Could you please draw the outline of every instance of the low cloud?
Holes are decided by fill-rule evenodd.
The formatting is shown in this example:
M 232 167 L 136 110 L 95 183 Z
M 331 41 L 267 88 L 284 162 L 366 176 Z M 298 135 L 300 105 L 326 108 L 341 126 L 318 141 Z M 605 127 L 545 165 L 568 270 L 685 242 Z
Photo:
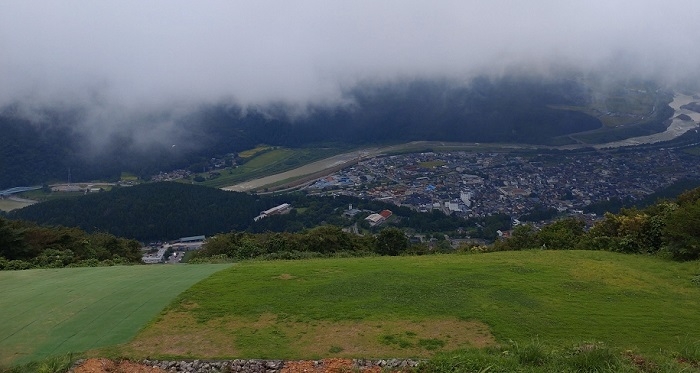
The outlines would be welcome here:
M 343 92 L 359 82 L 378 82 L 417 78 L 443 78 L 466 82 L 475 75 L 497 75 L 512 71 L 549 74 L 553 68 L 571 68 L 586 71 L 611 71 L 620 76 L 631 75 L 673 84 L 698 78 L 700 34 L 696 17 L 700 12 L 700 2 L 694 0 L 660 1 L 631 0 L 609 1 L 447 1 L 433 2 L 402 0 L 376 1 L 204 1 L 25 1 L 0 3 L 0 106 L 18 105 L 30 112 L 35 108 L 75 106 L 85 111 L 82 124 L 98 138 L 126 129 L 147 138 L 167 138 L 174 121 L 202 104 L 235 103 L 245 106 L 282 102 L 297 108 L 309 103 L 331 105 L 343 101 Z

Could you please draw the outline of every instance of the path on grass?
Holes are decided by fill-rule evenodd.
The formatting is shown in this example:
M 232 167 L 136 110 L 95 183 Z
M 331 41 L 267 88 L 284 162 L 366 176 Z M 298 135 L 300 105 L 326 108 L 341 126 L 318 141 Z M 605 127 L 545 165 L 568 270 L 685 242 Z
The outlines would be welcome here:
M 127 342 L 179 294 L 195 283 L 230 265 L 135 265 L 109 267 L 50 269 L 0 272 L 0 287 L 2 294 L 0 303 L 0 365 L 21 363 L 40 359 L 47 356 L 88 350 Z

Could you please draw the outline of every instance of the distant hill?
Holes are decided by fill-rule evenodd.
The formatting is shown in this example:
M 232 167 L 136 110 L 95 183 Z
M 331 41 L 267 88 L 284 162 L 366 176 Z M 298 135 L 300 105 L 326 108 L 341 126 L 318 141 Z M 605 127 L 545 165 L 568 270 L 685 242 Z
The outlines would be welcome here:
M 258 196 L 193 185 L 169 182 L 161 182 L 128 187 L 115 188 L 111 191 L 86 195 L 81 197 L 48 201 L 10 212 L 8 218 L 33 221 L 42 224 L 78 227 L 88 232 L 105 231 L 115 235 L 144 241 L 170 239 L 196 235 L 212 235 L 229 231 L 268 232 L 295 232 L 325 224 L 347 226 L 356 223 L 366 229 L 371 229 L 364 219 L 371 212 L 389 209 L 395 214 L 387 224 L 420 232 L 453 232 L 461 228 L 470 228 L 472 237 L 495 238 L 497 230 L 510 228 L 510 217 L 498 215 L 476 221 L 470 221 L 438 212 L 424 213 L 378 201 L 368 201 L 353 197 L 339 196 L 335 198 L 308 196 L 301 193 L 278 196 Z M 289 214 L 273 216 L 254 222 L 254 218 L 262 211 L 283 203 L 290 203 L 294 208 Z M 351 218 L 343 217 L 343 212 L 350 204 L 364 211 Z M 476 227 L 477 221 L 482 228 Z
M 107 231 L 115 235 L 143 240 L 160 239 L 169 239 L 202 234 L 208 235 L 235 230 L 245 230 L 262 208 L 253 196 L 243 193 L 227 192 L 213 188 L 165 182 L 128 187 L 116 188 L 109 192 L 98 193 L 76 198 L 55 200 L 34 205 L 30 208 L 13 211 L 8 217 L 12 219 L 22 219 L 52 225 L 77 226 L 89 232 L 98 230 Z
M 69 173 L 74 181 L 117 179 L 123 170 L 141 176 L 148 176 L 160 171 L 186 167 L 209 159 L 214 156 L 243 151 L 262 143 L 274 146 L 297 147 L 340 144 L 362 145 L 420 140 L 477 142 L 509 142 L 543 144 L 562 144 L 573 142 L 565 135 L 602 128 L 602 117 L 616 118 L 613 125 L 625 118 L 642 118 L 654 105 L 663 105 L 652 83 L 640 83 L 644 90 L 618 89 L 608 92 L 598 83 L 590 83 L 581 78 L 537 78 L 505 75 L 497 80 L 483 77 L 460 83 L 442 80 L 415 80 L 376 84 L 361 84 L 344 91 L 343 104 L 312 105 L 302 108 L 289 106 L 283 103 L 244 107 L 232 104 L 202 106 L 187 115 L 172 116 L 155 114 L 136 119 L 125 128 L 111 134 L 98 145 L 84 126 L 87 108 L 77 109 L 68 108 L 45 110 L 28 119 L 21 109 L 11 107 L 0 109 L 0 189 L 21 185 L 36 185 L 52 180 L 67 180 Z M 656 110 L 658 118 L 647 118 L 645 125 L 653 131 L 664 130 L 663 122 L 670 114 L 665 110 Z M 168 121 L 167 138 L 145 130 Z M 624 134 L 635 135 L 625 121 Z

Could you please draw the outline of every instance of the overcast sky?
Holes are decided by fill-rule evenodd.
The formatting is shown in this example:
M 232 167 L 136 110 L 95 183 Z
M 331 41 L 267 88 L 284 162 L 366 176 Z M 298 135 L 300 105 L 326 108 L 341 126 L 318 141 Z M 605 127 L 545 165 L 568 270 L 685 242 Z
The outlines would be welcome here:
M 696 73 L 700 64 L 700 0 L 661 1 L 657 0 L 552 0 L 414 1 L 410 0 L 228 1 L 97 1 L 9 0 L 0 2 L 0 105 L 20 100 L 43 104 L 90 102 L 113 107 L 133 108 L 145 105 L 192 104 L 207 102 L 234 101 L 246 104 L 282 100 L 296 102 L 335 100 L 342 88 L 362 80 L 441 76 L 463 79 L 478 73 L 499 73 L 515 67 L 545 71 L 551 63 L 593 68 L 615 63 L 624 70 L 674 80 Z

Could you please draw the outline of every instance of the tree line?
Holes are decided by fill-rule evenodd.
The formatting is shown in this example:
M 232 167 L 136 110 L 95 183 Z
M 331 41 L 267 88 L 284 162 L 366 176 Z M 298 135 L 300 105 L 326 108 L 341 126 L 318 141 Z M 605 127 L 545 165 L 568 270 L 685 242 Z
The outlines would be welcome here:
M 0 270 L 12 270 L 36 268 L 54 268 L 78 266 L 92 266 L 137 263 L 141 262 L 140 242 L 116 237 L 108 233 L 100 232 L 89 234 L 77 228 L 40 226 L 29 222 L 10 220 L 0 217 Z
M 531 225 L 520 225 L 514 229 L 510 238 L 497 241 L 490 250 L 498 251 L 505 250 L 521 250 L 538 248 L 556 250 L 578 249 L 591 250 L 604 250 L 625 253 L 662 255 L 678 260 L 700 260 L 700 187 L 681 194 L 676 200 L 663 200 L 651 206 L 641 209 L 636 208 L 622 209 L 618 214 L 606 213 L 603 219 L 595 223 L 590 229 L 586 230 L 584 222 L 575 218 L 561 219 L 536 231 Z
M 345 232 L 339 227 L 331 225 L 323 225 L 299 233 L 282 232 L 253 233 L 245 232 L 233 232 L 222 234 L 209 238 L 201 250 L 194 253 L 189 262 L 207 261 L 212 259 L 227 260 L 242 260 L 258 258 L 267 259 L 299 259 L 315 257 L 340 256 L 395 255 L 428 253 L 427 246 L 423 245 L 410 245 L 408 238 L 402 230 L 395 227 L 382 228 L 377 235 L 358 235 Z

